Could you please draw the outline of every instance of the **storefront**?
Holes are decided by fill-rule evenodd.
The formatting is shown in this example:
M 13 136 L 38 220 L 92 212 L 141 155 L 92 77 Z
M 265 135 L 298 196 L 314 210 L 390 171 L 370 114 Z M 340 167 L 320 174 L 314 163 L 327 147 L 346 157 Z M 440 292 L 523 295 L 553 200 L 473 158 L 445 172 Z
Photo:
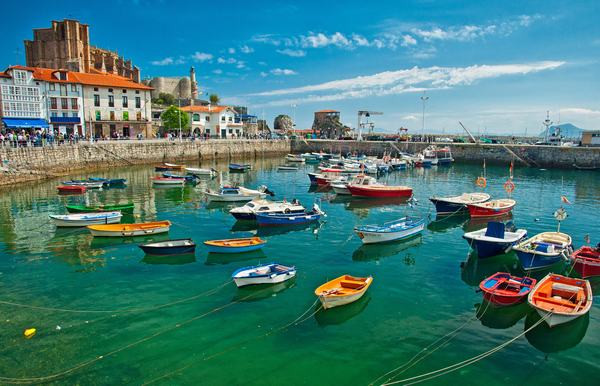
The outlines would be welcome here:
M 79 117 L 51 117 L 50 120 L 53 130 L 57 130 L 64 135 L 68 137 L 68 136 L 76 134 L 80 137 L 84 136 L 82 125 Z
M 44 119 L 32 118 L 3 118 L 2 121 L 7 129 L 12 130 L 23 130 L 30 131 L 39 129 L 43 130 L 49 128 L 48 122 Z

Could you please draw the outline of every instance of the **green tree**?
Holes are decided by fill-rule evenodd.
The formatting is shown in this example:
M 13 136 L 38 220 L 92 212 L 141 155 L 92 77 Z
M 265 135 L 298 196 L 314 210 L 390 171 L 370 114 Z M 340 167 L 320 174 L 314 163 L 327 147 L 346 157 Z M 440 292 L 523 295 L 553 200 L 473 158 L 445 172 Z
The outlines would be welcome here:
M 180 118 L 182 131 L 188 129 L 189 121 L 189 117 L 187 113 L 180 110 L 178 107 L 171 105 L 162 113 L 161 118 L 164 127 L 169 130 L 175 129 L 179 129 L 180 125 Z
M 175 97 L 171 94 L 170 93 L 160 92 L 158 98 L 157 98 L 153 100 L 153 103 L 164 105 L 171 105 L 175 104 Z
M 218 105 L 220 101 L 220 99 L 218 95 L 216 94 L 210 94 L 209 99 L 210 103 L 214 105 Z

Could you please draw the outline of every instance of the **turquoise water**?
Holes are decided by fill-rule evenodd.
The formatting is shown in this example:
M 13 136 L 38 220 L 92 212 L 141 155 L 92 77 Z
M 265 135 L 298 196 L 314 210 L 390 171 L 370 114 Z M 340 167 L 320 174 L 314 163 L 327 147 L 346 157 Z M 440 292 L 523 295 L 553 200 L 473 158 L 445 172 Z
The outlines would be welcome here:
M 306 174 L 313 166 L 301 166 L 299 172 L 277 172 L 276 166 L 285 162 L 280 159 L 255 160 L 253 172 L 228 175 L 226 164 L 203 164 L 223 171 L 222 178 L 251 187 L 265 184 L 275 191 L 277 199 L 298 197 L 307 207 L 318 197 L 328 217 L 319 226 L 259 232 L 269 242 L 262 252 L 234 256 L 208 255 L 200 243 L 207 239 L 249 236 L 254 229 L 250 224 L 238 223 L 227 213 L 232 205 L 206 204 L 199 190 L 209 185 L 215 188 L 219 179 L 203 182 L 196 188 L 153 188 L 149 182 L 155 171 L 150 165 L 72 177 L 104 176 L 128 178 L 128 188 L 92 191 L 83 196 L 57 196 L 55 188 L 59 181 L 29 184 L 0 192 L 0 301 L 76 311 L 115 311 L 91 313 L 26 308 L 0 303 L 0 377 L 28 378 L 52 375 L 83 365 L 59 378 L 46 379 L 51 384 L 223 384 L 294 385 L 368 384 L 387 372 L 402 365 L 427 346 L 461 326 L 456 336 L 395 378 L 399 380 L 436 370 L 489 350 L 519 334 L 539 320 L 525 304 L 500 310 L 485 306 L 476 288 L 484 277 L 499 270 L 522 274 L 514 253 L 480 261 L 472 255 L 461 234 L 486 225 L 455 216 L 438 222 L 427 198 L 433 195 L 453 195 L 476 190 L 473 182 L 481 172 L 480 166 L 459 164 L 449 167 L 397 171 L 381 180 L 412 186 L 419 204 L 413 209 L 404 204 L 336 197 L 332 192 L 311 190 Z M 599 308 L 595 304 L 587 317 L 553 329 L 541 325 L 491 357 L 429 382 L 433 384 L 538 384 L 586 384 L 598 374 Z M 593 243 L 599 242 L 597 214 L 600 208 L 600 180 L 595 172 L 516 169 L 514 198 L 518 201 L 512 220 L 531 234 L 557 228 L 552 214 L 561 204 L 560 195 L 569 197 L 568 218 L 561 225 L 579 247 L 588 233 Z M 57 230 L 48 220 L 48 214 L 65 212 L 65 203 L 113 203 L 134 201 L 136 214 L 123 219 L 130 222 L 168 219 L 174 222 L 169 235 L 150 239 L 191 237 L 199 244 L 195 255 L 166 258 L 145 256 L 137 246 L 144 239 L 94 239 L 84 230 Z M 354 225 L 389 221 L 407 213 L 432 217 L 423 235 L 401 243 L 364 247 L 352 231 Z M 345 273 L 375 278 L 366 296 L 350 306 L 324 311 L 317 308 L 313 291 L 319 284 Z M 298 266 L 297 279 L 272 287 L 237 289 L 228 281 L 232 272 L 242 266 L 271 261 Z M 508 175 L 508 167 L 487 167 L 488 193 L 495 197 L 506 197 L 502 186 Z M 28 326 L 37 328 L 36 336 L 26 341 L 21 334 Z M 550 269 L 559 273 L 569 268 L 559 264 Z M 301 323 L 282 328 L 302 316 Z M 84 364 L 102 355 L 103 359 Z

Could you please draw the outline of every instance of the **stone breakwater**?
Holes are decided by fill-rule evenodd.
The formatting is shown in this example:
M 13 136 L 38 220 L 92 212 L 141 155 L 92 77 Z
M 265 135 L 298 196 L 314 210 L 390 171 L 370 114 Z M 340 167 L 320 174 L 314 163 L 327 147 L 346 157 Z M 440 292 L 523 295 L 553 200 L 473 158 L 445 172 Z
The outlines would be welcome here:
M 452 144 L 437 144 L 441 146 L 449 146 L 455 160 L 461 162 L 481 162 L 485 159 L 488 163 L 502 163 L 507 164 L 513 160 L 517 164 L 534 167 L 553 168 L 600 168 L 600 147 L 567 147 L 502 144 L 486 144 L 454 143 Z M 411 142 L 345 141 L 321 140 L 299 140 L 292 141 L 292 152 L 297 153 L 322 151 L 343 154 L 357 152 L 363 154 L 381 156 L 385 153 L 393 154 L 399 151 L 414 154 L 420 152 L 430 144 Z
M 136 164 L 144 164 L 166 162 L 201 161 L 208 160 L 241 158 L 248 159 L 266 156 L 283 155 L 290 152 L 290 142 L 283 140 L 217 140 L 186 142 L 159 140 L 153 141 L 131 141 L 83 143 L 50 147 L 0 147 L 0 159 L 2 170 L 0 174 L 0 187 L 22 182 L 56 177 L 76 171 L 121 167 Z

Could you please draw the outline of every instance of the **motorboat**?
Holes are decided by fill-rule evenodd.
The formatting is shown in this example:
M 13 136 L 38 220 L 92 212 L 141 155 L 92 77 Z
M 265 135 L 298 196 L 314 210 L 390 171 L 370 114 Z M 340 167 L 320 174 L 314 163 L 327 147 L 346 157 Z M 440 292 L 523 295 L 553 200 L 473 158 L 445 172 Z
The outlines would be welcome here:
M 318 205 L 315 204 L 312 210 L 293 213 L 255 213 L 256 219 L 259 226 L 280 226 L 304 224 L 320 220 L 320 218 L 326 214 L 320 210 Z
M 246 194 L 242 193 L 238 187 L 234 187 L 224 186 L 217 192 L 215 192 L 208 190 L 203 193 L 206 195 L 208 201 L 217 202 L 245 202 L 253 200 L 256 196 Z M 262 198 L 266 197 L 266 194 L 262 193 Z
M 153 177 L 151 180 L 153 185 L 172 186 L 183 186 L 185 183 L 185 179 L 181 178 L 161 177 Z
M 372 198 L 387 198 L 410 197 L 412 196 L 412 188 L 405 186 L 391 186 L 377 183 L 374 178 L 362 175 L 363 176 L 359 176 L 351 182 L 346 185 L 352 196 Z
M 278 213 L 282 214 L 299 213 L 305 213 L 305 208 L 295 199 L 290 202 L 282 201 L 275 202 L 263 199 L 255 199 L 242 206 L 231 209 L 229 213 L 238 220 L 256 220 L 256 213 Z
M 217 172 L 213 169 L 198 168 L 186 167 L 185 170 L 188 174 L 198 176 L 207 176 L 212 177 L 216 176 Z
M 301 155 L 287 154 L 285 158 L 287 162 L 304 163 L 306 160 Z

